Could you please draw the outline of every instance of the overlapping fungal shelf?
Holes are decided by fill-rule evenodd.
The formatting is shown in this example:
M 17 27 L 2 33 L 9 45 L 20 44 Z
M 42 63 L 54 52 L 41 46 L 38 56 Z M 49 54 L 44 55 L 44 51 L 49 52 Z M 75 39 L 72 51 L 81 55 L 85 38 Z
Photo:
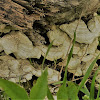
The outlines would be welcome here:
M 85 73 L 91 63 L 100 52 L 97 48 L 97 47 L 99 43 L 98 39 L 100 36 L 100 16 L 96 15 L 91 19 L 89 20 L 87 24 L 82 20 L 79 21 L 79 25 L 78 22 L 78 20 L 76 20 L 68 24 L 56 25 L 52 25 L 52 26 L 51 30 L 46 33 L 50 43 L 54 40 L 53 45 L 50 50 L 46 58 L 47 60 L 52 61 L 62 58 L 64 60 L 57 65 L 61 66 L 65 66 L 66 65 L 67 57 L 69 53 L 70 49 L 72 45 L 72 42 L 75 30 L 78 23 L 78 27 L 76 31 L 76 42 L 74 47 L 73 56 L 68 66 L 68 71 L 72 73 L 77 76 L 85 75 Z M 36 69 L 31 65 L 27 59 L 28 58 L 35 58 L 40 59 L 41 55 L 42 56 L 44 57 L 49 46 L 41 43 L 38 46 L 39 41 L 40 38 L 36 41 L 34 46 L 33 42 L 35 38 L 34 36 L 33 41 L 22 31 L 16 30 L 16 28 L 11 28 L 14 26 L 9 26 L 9 28 L 7 28 L 6 24 L 0 24 L 0 31 L 3 35 L 0 39 L 0 49 L 1 53 L 0 60 L 0 77 L 2 77 L 12 81 L 17 82 L 19 81 L 19 77 L 22 77 L 22 81 L 30 80 L 31 79 L 33 75 L 39 76 L 41 75 L 41 71 Z M 53 73 L 49 75 L 49 80 L 52 81 L 58 81 L 58 77 L 59 72 L 52 69 L 47 69 Z M 98 75 L 96 79 L 99 83 L 100 81 L 99 76 L 100 76 L 99 72 Z M 9 54 L 15 54 L 13 55 L 17 58 L 16 59 L 10 56 Z M 97 66 L 99 65 L 95 64 L 94 68 L 99 67 Z M 31 32 L 31 34 L 35 34 L 33 33 Z

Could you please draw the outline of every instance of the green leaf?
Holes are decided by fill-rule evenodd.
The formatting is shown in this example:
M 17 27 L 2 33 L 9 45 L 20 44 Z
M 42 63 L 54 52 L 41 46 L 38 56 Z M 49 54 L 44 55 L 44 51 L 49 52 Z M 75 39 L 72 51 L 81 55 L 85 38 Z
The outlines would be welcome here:
M 29 100 L 28 97 L 28 96 L 24 88 L 22 88 L 18 85 L 12 82 L 2 79 L 0 79 L 0 87 L 3 88 L 3 89 L 8 96 L 13 100 Z
M 95 100 L 100 100 L 100 98 L 99 98 Z
M 68 88 L 67 86 L 68 94 L 68 100 L 79 100 L 77 94 L 76 90 L 77 92 L 77 86 L 72 82 L 68 82 Z
M 99 83 L 99 88 L 96 100 L 100 100 L 99 95 L 100 97 L 100 85 Z
M 90 93 L 85 84 L 84 85 L 80 90 L 82 92 L 89 97 L 90 95 Z M 75 84 L 77 87 L 78 89 L 79 85 L 75 83 Z
M 90 96 L 85 95 L 83 97 L 82 95 L 82 100 L 90 100 L 89 97 Z
M 96 62 L 100 54 L 99 54 L 90 65 L 87 71 L 80 84 L 78 90 L 79 91 L 82 87 L 89 76 L 91 72 L 93 67 L 94 67 L 94 65 Z
M 85 84 L 84 86 L 79 90 L 85 94 L 85 95 L 90 96 L 90 93 L 87 88 Z
M 36 83 L 32 88 L 30 94 L 30 100 L 41 100 L 39 99 L 43 100 L 47 94 L 47 84 L 48 86 L 47 77 L 47 73 L 48 75 L 47 68 L 38 79 Z
M 67 86 L 66 88 L 63 84 L 59 89 L 59 90 L 57 94 L 57 100 L 68 100 L 68 94 L 69 90 L 67 88 Z
M 95 79 L 100 68 L 100 66 L 96 71 L 92 80 L 90 91 L 90 100 L 94 100 L 94 91 L 95 83 Z
M 47 96 L 49 100 L 54 100 L 54 99 L 48 87 L 47 86 L 48 91 L 47 92 Z
M 57 99 L 60 100 L 60 99 L 63 100 L 79 100 L 77 94 L 77 86 L 72 82 L 68 82 L 68 87 L 65 87 L 63 84 L 59 89 L 59 90 L 57 94 Z
M 73 44 L 71 48 L 70 52 L 68 56 L 67 63 L 65 67 L 65 72 L 63 82 L 64 85 L 66 86 L 67 72 L 67 68 L 69 63 L 72 56 L 74 46 L 76 38 L 76 32 L 74 32 L 74 37 Z

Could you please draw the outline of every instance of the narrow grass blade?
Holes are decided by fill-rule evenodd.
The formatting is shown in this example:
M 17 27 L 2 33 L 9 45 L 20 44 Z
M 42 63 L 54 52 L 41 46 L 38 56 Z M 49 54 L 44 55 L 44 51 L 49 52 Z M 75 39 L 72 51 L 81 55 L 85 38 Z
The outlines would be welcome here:
M 99 100 L 100 92 L 100 85 L 99 83 L 99 88 L 96 100 Z
M 54 100 L 53 96 L 50 91 L 48 87 L 47 86 L 48 91 L 47 89 L 47 94 L 48 100 Z
M 92 81 L 90 91 L 90 100 L 94 100 L 94 91 L 95 83 L 95 79 L 100 68 L 100 66 L 95 73 L 93 78 Z
M 28 97 L 28 96 L 24 88 L 22 88 L 18 85 L 12 82 L 2 79 L 0 79 L 0 87 L 3 88 L 3 89 L 8 96 L 13 100 L 29 100 Z
M 100 54 L 99 54 L 90 65 L 87 71 L 80 84 L 78 90 L 79 91 L 82 87 L 89 76 L 91 72 L 93 67 L 97 60 Z
M 67 73 L 67 68 L 70 60 L 72 56 L 74 46 L 76 38 L 76 32 L 74 32 L 74 38 L 72 47 L 68 56 L 67 63 L 65 68 L 65 72 L 63 82 L 64 86 L 66 86 Z
M 73 44 L 68 57 L 67 64 L 69 64 L 69 62 L 72 56 L 73 50 L 75 44 L 76 36 L 76 32 L 74 32 L 74 37 Z
M 32 66 L 33 66 L 31 58 L 29 58 L 29 61 Z
M 63 81 L 59 81 L 52 84 L 53 85 L 57 85 L 63 83 Z
M 46 53 L 42 63 L 42 72 L 43 70 L 43 66 L 46 58 L 49 52 L 51 47 L 52 47 L 53 43 L 53 40 L 49 45 Z
M 36 83 L 32 88 L 30 92 L 30 100 L 43 100 L 47 94 L 47 84 L 48 86 L 47 77 L 47 73 L 48 75 L 47 68 L 38 79 Z

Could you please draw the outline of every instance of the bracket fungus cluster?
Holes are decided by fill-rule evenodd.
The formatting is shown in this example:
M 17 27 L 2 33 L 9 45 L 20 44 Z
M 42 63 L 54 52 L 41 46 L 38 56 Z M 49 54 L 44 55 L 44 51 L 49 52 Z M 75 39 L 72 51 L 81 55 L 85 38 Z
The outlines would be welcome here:
M 72 44 L 72 42 L 75 30 L 78 24 L 78 27 L 76 31 L 76 41 L 73 52 L 73 56 L 68 66 L 68 71 L 75 74 L 77 76 L 79 76 L 84 75 L 88 68 L 90 64 L 94 59 L 100 52 L 98 49 L 97 51 L 97 47 L 99 43 L 98 38 L 100 35 L 100 28 L 99 30 L 100 24 L 100 16 L 94 16 L 93 18 L 89 20 L 87 24 L 82 20 L 78 21 L 79 20 L 76 20 L 68 24 L 57 25 L 53 25 L 51 30 L 46 33 L 50 43 L 54 40 L 53 45 L 50 49 L 50 50 L 46 58 L 47 60 L 52 61 L 62 58 L 64 60 L 57 65 L 61 66 L 65 66 L 66 65 L 67 57 L 71 48 Z M 18 78 L 23 75 L 22 79 L 23 81 L 32 79 L 32 75 L 40 76 L 35 73 L 39 73 L 41 72 L 40 70 L 36 72 L 36 70 L 27 60 L 27 58 L 35 58 L 40 59 L 41 56 L 45 56 L 46 52 L 48 48 L 48 45 L 43 44 L 39 45 L 33 45 L 32 41 L 30 40 L 28 36 L 25 35 L 23 31 L 13 30 L 14 29 L 4 31 L 4 30 L 6 27 L 6 26 L 1 24 L 0 27 L 0 32 L 6 33 L 8 34 L 3 34 L 5 35 L 0 38 L 0 51 L 4 51 L 5 53 L 4 55 L 0 56 L 0 77 L 3 77 L 13 81 L 18 82 Z M 54 78 L 57 82 L 57 77 L 56 77 L 59 73 L 59 72 L 49 69 L 49 71 L 52 71 L 52 76 L 50 73 L 49 77 L 50 79 L 48 80 L 54 80 Z M 16 58 L 16 59 L 8 55 L 12 53 L 13 53 Z M 100 81 L 98 78 L 96 79 L 99 81 Z M 97 65 L 96 63 L 95 68 Z M 98 75 L 97 78 L 99 75 L 98 73 Z
M 37 77 L 41 76 L 41 69 L 37 69 L 32 66 L 28 60 L 24 59 L 17 59 L 17 60 L 14 58 L 10 56 L 6 55 L 4 56 L 0 56 L 0 77 L 1 77 L 14 82 L 20 82 L 18 81 L 22 82 L 26 82 L 27 80 L 31 80 L 33 75 L 37 76 Z M 51 69 L 49 67 L 48 69 L 48 82 L 57 81 L 58 81 L 58 76 L 59 72 Z

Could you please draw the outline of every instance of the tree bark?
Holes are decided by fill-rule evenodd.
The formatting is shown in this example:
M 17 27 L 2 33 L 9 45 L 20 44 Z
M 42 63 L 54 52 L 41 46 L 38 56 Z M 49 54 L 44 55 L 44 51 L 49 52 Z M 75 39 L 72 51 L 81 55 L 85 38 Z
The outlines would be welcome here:
M 4 23 L 15 26 L 20 29 L 24 29 L 28 28 L 32 29 L 33 24 L 35 21 L 42 24 L 44 26 L 51 24 L 56 24 L 69 23 L 69 22 L 79 18 L 82 13 L 82 18 L 83 16 L 87 19 L 90 19 L 94 12 L 96 12 L 100 4 L 100 1 L 98 0 L 65 0 L 20 0 L 0 0 L 0 23 Z

